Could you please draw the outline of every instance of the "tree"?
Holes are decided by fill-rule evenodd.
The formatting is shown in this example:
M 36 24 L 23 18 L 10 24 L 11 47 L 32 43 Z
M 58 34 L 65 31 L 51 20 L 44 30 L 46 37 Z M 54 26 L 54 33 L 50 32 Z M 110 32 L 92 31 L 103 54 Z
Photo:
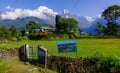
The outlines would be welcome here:
M 116 21 L 120 16 L 120 6 L 116 5 L 112 5 L 114 6 L 111 6 L 104 10 L 104 13 L 103 11 L 102 16 L 104 16 L 107 21 L 111 23 L 116 23 Z
M 9 29 L 5 28 L 7 27 L 1 26 L 0 29 L 0 40 L 9 39 L 11 39 L 11 31 L 10 33 Z
M 105 29 L 105 35 L 112 36 L 117 36 L 117 34 L 120 30 L 120 27 L 116 21 L 120 16 L 120 6 L 116 5 L 114 5 L 109 7 L 103 11 L 102 16 L 103 16 L 106 21 L 107 19 L 107 23 Z
M 26 31 L 24 30 L 19 31 L 21 32 L 21 36 L 25 36 L 26 35 Z
M 26 23 L 26 29 L 28 29 L 30 33 L 31 32 L 32 32 L 33 29 L 36 29 L 40 27 L 39 24 L 38 24 L 34 21 L 30 21 L 27 25 Z
M 78 31 L 78 24 L 77 26 L 78 23 L 75 19 L 71 18 L 67 18 L 65 21 L 66 25 L 65 29 L 64 27 L 65 32 L 69 33 L 73 33 Z
M 71 18 L 62 18 L 61 16 L 57 15 L 56 16 L 56 31 L 62 33 L 73 33 L 78 31 L 78 24 L 77 26 L 78 23 L 75 19 Z
M 104 28 L 103 27 L 101 23 L 99 22 L 97 22 L 97 26 L 95 30 L 98 36 L 99 34 L 99 36 L 103 35 Z
M 105 30 L 105 35 L 110 36 L 117 36 L 117 34 L 120 30 L 120 26 L 117 24 L 108 22 L 106 25 Z
M 60 15 L 56 15 L 55 22 L 56 20 L 56 25 L 55 23 L 56 27 L 56 31 L 58 32 L 61 32 L 62 26 L 62 17 Z
M 80 32 L 84 31 L 79 27 L 78 30 L 80 35 L 82 33 Z
M 18 36 L 18 32 L 17 28 L 13 25 L 12 25 L 9 30 L 10 30 L 13 37 L 17 37 Z

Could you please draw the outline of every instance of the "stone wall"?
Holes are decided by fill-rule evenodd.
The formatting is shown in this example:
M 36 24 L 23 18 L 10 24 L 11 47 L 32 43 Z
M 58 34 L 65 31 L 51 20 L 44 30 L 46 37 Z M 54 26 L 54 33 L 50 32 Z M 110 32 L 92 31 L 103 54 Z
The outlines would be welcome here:
M 0 61 L 9 59 L 13 58 L 18 57 L 18 49 L 9 49 L 7 50 L 0 50 Z

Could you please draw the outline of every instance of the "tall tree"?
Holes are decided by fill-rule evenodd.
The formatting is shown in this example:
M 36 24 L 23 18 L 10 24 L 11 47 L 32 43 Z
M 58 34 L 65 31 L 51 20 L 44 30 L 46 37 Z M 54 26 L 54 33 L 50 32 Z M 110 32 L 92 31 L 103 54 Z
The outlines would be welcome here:
M 102 15 L 105 19 L 106 21 L 107 19 L 108 24 L 107 22 L 105 29 L 106 27 L 105 34 L 105 35 L 114 36 L 116 36 L 118 34 L 116 33 L 120 31 L 120 27 L 116 21 L 120 16 L 120 6 L 116 5 L 114 5 L 109 7 L 103 11 Z
M 39 24 L 38 25 L 35 21 L 31 21 L 27 24 L 26 25 L 26 29 L 30 30 L 28 31 L 30 32 L 34 29 L 36 29 L 40 27 Z
M 56 31 L 59 32 L 61 31 L 62 23 L 61 25 L 62 21 L 62 17 L 60 15 L 56 15 L 55 22 L 56 20 L 56 25 L 55 23 L 56 27 Z
M 116 23 L 116 21 L 120 16 L 120 6 L 118 5 L 114 5 L 109 7 L 103 11 L 102 16 L 104 16 L 107 21 L 111 23 Z
M 105 35 L 110 36 L 117 36 L 117 34 L 120 30 L 120 26 L 117 24 L 108 22 L 106 25 L 105 30 Z

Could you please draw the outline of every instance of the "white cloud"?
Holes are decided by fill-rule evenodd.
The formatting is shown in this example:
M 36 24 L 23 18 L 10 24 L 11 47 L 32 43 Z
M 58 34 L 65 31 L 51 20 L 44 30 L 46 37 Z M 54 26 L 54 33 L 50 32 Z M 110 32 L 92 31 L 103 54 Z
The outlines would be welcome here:
M 38 18 L 47 19 L 47 15 L 55 16 L 56 14 L 58 14 L 57 12 L 54 12 L 52 9 L 50 9 L 44 6 L 40 6 L 40 7 L 38 7 L 37 9 L 34 10 L 30 10 L 30 9 L 21 9 L 21 8 L 16 8 L 13 10 L 13 8 L 10 7 L 10 6 L 6 6 L 6 9 L 10 9 L 11 10 L 12 9 L 13 11 L 9 11 L 1 15 L 2 16 L 2 19 L 11 19 L 14 20 L 18 18 L 25 18 L 25 17 L 38 17 Z M 47 15 L 46 14 L 47 14 Z

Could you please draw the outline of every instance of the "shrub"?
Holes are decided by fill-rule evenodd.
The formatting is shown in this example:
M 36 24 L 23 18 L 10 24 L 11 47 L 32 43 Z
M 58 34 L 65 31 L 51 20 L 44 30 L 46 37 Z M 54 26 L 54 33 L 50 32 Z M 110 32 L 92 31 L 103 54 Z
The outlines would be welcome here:
M 38 33 L 30 33 L 28 37 L 30 40 L 37 40 L 46 39 L 50 39 L 50 37 L 51 37 L 53 33 L 51 32 L 40 32 Z

